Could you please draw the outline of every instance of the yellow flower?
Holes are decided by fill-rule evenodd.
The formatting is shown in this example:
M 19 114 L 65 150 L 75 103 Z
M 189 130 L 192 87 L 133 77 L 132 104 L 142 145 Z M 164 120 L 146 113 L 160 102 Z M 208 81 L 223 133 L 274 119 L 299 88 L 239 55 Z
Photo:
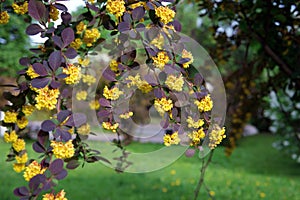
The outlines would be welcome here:
M 136 76 L 131 76 L 131 75 L 126 78 L 126 80 L 127 80 L 131 81 L 127 83 L 127 87 L 129 88 L 133 86 L 137 86 L 140 81 L 141 81 L 140 76 L 139 74 L 134 75 Z
M 90 125 L 87 123 L 81 126 L 77 129 L 77 132 L 82 135 L 88 135 L 90 132 Z
M 161 22 L 165 24 L 167 24 L 172 21 L 173 21 L 173 20 L 175 16 L 175 12 L 166 6 L 160 6 L 156 8 L 155 9 L 155 13 L 157 17 L 159 17 Z
M 91 43 L 94 43 L 99 39 L 101 35 L 98 29 L 97 28 L 93 28 L 90 30 L 86 30 L 83 38 L 83 42 L 86 43 L 87 47 L 91 47 L 93 44 Z
M 190 64 L 192 64 L 194 60 L 191 52 L 187 51 L 188 50 L 183 49 L 182 54 L 182 58 L 187 58 L 191 59 L 187 62 L 183 64 L 184 69 L 185 68 L 188 68 Z
M 6 123 L 16 123 L 17 121 L 17 117 L 18 113 L 16 112 L 6 111 L 4 115 L 4 117 L 3 121 Z
M 67 200 L 66 196 L 65 198 L 65 194 L 64 190 L 62 190 L 54 196 L 54 194 L 50 193 L 45 194 L 43 195 L 43 199 L 41 200 Z
M 191 128 L 198 128 L 202 126 L 203 126 L 204 122 L 203 119 L 199 119 L 198 121 L 195 121 L 191 118 L 193 117 L 188 116 L 188 119 L 186 120 L 188 124 L 188 127 Z
M 117 132 L 116 131 L 119 125 L 119 123 L 112 124 L 109 122 L 103 122 L 102 125 L 103 128 L 107 130 L 109 130 L 113 132 Z
M 177 131 L 171 134 L 172 135 L 168 134 L 165 134 L 163 138 L 164 142 L 165 147 L 166 146 L 170 146 L 175 144 L 175 145 L 179 144 L 180 140 L 179 136 L 178 138 L 178 133 Z
M 170 59 L 169 58 L 168 54 L 166 52 L 162 51 L 160 52 L 154 57 L 152 57 L 153 62 L 154 60 L 154 65 L 160 69 L 163 70 L 165 65 L 169 62 Z
M 6 132 L 4 134 L 4 141 L 7 143 L 13 143 L 17 141 L 18 137 L 18 134 L 17 136 L 16 131 L 11 131 L 10 133 Z
M 139 89 L 144 93 L 150 93 L 148 92 L 152 91 L 152 87 L 147 81 L 143 80 L 141 81 L 139 81 L 137 85 L 138 86 L 138 90 Z
M 15 158 L 18 164 L 22 164 L 23 162 L 23 164 L 27 162 L 28 161 L 28 157 L 27 153 L 25 153 L 20 156 L 16 156 Z
M 36 73 L 33 68 L 32 65 L 30 65 L 27 70 L 26 73 L 31 79 L 33 79 L 39 77 L 39 74 Z
M 94 4 L 96 0 L 88 0 L 89 3 Z
M 200 144 L 201 138 L 202 140 L 205 136 L 205 132 L 204 134 L 203 128 L 201 128 L 197 131 L 192 131 L 192 133 L 188 134 L 188 137 L 193 141 L 190 144 L 191 146 Z
M 23 163 L 14 163 L 13 166 L 13 170 L 18 173 L 22 172 L 25 168 L 25 164 Z
M 118 72 L 119 71 L 118 66 L 119 63 L 115 60 L 114 59 L 112 60 L 111 61 L 109 65 L 111 70 L 115 72 Z
M 19 152 L 25 149 L 25 141 L 22 139 L 18 139 L 14 142 L 13 142 L 12 146 L 16 152 Z
M 141 6 L 146 7 L 146 2 L 139 1 L 139 2 L 132 4 L 130 6 L 131 9 L 134 9 Z
M 209 136 L 209 146 L 212 150 L 213 149 L 219 144 L 220 144 L 223 139 L 226 138 L 225 131 L 225 127 L 224 127 L 221 129 L 218 125 L 214 125 L 213 129 Z
M 3 11 L 1 12 L 0 13 L 0 24 L 7 24 L 9 21 L 10 17 L 8 13 L 6 12 L 8 11 Z
M 43 199 L 41 200 L 55 200 L 55 198 L 54 194 L 50 193 L 45 194 L 43 195 Z
M 43 174 L 46 170 L 46 168 L 42 168 L 40 164 L 36 161 L 31 162 L 25 169 L 25 171 L 23 175 L 23 176 L 26 181 L 28 181 L 35 176 L 39 174 Z
M 50 10 L 49 15 L 50 19 L 53 19 L 51 20 L 55 21 L 59 18 L 58 15 L 59 17 L 59 12 L 57 8 L 55 6 L 51 5 L 50 6 Z
M 107 99 L 114 100 L 118 100 L 116 99 L 120 98 L 118 97 L 124 93 L 121 91 L 116 87 L 115 87 L 109 90 L 107 86 L 105 86 L 103 92 L 104 97 Z
M 182 91 L 182 88 L 184 84 L 183 76 L 182 78 L 181 74 L 178 78 L 173 75 L 169 75 L 166 80 L 165 83 L 169 88 L 169 89 L 174 90 L 179 92 Z
M 215 195 L 215 192 L 213 191 L 209 191 L 209 195 L 212 197 L 216 196 Z
M 127 119 L 131 117 L 132 115 L 133 117 L 133 112 L 129 111 L 131 112 L 127 112 L 123 114 L 120 114 L 119 117 L 123 119 Z
M 80 38 L 76 38 L 73 42 L 71 42 L 70 46 L 77 50 L 78 49 L 80 48 L 83 43 L 81 39 Z
M 21 5 L 17 5 L 19 4 L 13 3 L 12 6 L 13 8 L 15 13 L 17 14 L 21 14 L 22 15 L 27 13 L 28 11 L 28 2 L 26 1 Z
M 76 98 L 78 101 L 82 100 L 86 100 L 87 96 L 87 92 L 85 91 L 78 91 L 80 92 L 76 93 Z
M 56 106 L 57 102 L 57 99 L 60 93 L 58 89 L 50 89 L 47 87 L 39 89 L 36 90 L 38 94 L 35 99 L 36 100 L 36 104 L 35 106 L 38 110 L 42 110 L 40 109 L 45 108 L 49 110 L 53 110 Z
M 66 84 L 77 84 L 79 81 L 81 77 L 81 69 L 80 67 L 76 67 L 76 66 L 72 64 L 68 64 L 68 67 L 63 69 L 63 72 L 68 75 L 64 80 L 65 80 Z
M 20 120 L 19 118 L 16 123 L 17 125 L 20 129 L 24 129 L 28 124 L 28 119 L 27 118 L 23 116 Z
M 83 83 L 85 83 L 90 86 L 92 84 L 96 82 L 96 78 L 90 75 L 82 75 L 82 79 Z
M 70 140 L 64 144 L 63 142 L 51 141 L 51 143 L 50 145 L 53 149 L 53 154 L 58 158 L 62 159 L 69 158 L 73 157 L 73 156 L 75 152 L 74 147 L 72 141 L 73 140 Z
M 100 108 L 100 104 L 99 101 L 95 100 L 93 100 L 89 103 L 89 107 L 93 110 L 98 110 Z
M 90 61 L 91 60 L 87 57 L 83 59 L 82 58 L 78 58 L 78 62 L 81 66 L 85 66 L 84 67 L 89 65 Z
M 210 95 L 206 95 L 204 98 L 199 101 L 200 100 L 195 100 L 194 103 L 198 108 L 199 111 L 201 112 L 205 112 L 210 111 L 213 107 L 213 102 L 210 97 Z
M 160 34 L 149 43 L 153 45 L 156 47 L 161 50 L 162 49 L 163 49 L 164 42 L 164 38 L 162 34 Z
M 158 112 L 159 112 L 161 116 L 163 116 L 165 112 L 169 111 L 173 108 L 173 104 L 171 99 L 167 99 L 164 97 L 160 99 L 155 99 L 154 104 L 154 106 Z
M 35 108 L 33 105 L 23 105 L 22 108 L 22 112 L 26 115 L 24 116 L 28 116 L 31 115 Z
M 76 27 L 76 34 L 81 34 L 85 29 L 86 31 L 86 24 L 85 26 L 84 22 L 81 21 Z
M 107 3 L 106 8 L 108 12 L 116 16 L 117 17 L 121 17 L 126 10 L 125 6 L 125 2 L 122 0 L 108 0 Z

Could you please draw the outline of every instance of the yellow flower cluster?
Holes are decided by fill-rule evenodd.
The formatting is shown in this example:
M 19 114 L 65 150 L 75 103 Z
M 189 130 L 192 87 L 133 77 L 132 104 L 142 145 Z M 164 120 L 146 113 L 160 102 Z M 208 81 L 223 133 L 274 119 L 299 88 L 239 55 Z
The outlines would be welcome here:
M 153 45 L 156 47 L 161 50 L 162 49 L 163 49 L 164 42 L 164 38 L 162 34 L 160 34 L 149 43 Z
M 167 24 L 172 21 L 173 21 L 173 20 L 175 16 L 175 12 L 168 7 L 166 6 L 160 6 L 156 8 L 155 9 L 155 13 L 157 17 L 159 17 L 161 22 L 165 24 Z
M 195 129 L 199 128 L 204 125 L 204 123 L 203 119 L 199 119 L 198 121 L 194 121 L 192 117 L 188 116 L 188 119 L 186 120 L 188 124 L 188 127 L 191 128 L 197 128 Z
M 81 69 L 80 67 L 76 67 L 76 66 L 72 64 L 68 64 L 68 67 L 63 69 L 63 72 L 68 75 L 64 80 L 65 80 L 66 84 L 77 84 L 79 81 L 81 77 Z
M 22 139 L 18 139 L 14 142 L 13 142 L 12 146 L 16 152 L 22 152 L 20 151 L 25 150 L 25 146 L 26 144 L 24 140 Z
M 81 126 L 77 129 L 77 132 L 82 135 L 87 135 L 91 132 L 90 129 L 90 125 L 87 123 Z
M 13 166 L 13 170 L 18 173 L 22 172 L 25 168 L 25 163 L 14 163 Z
M 20 14 L 22 15 L 27 13 L 28 11 L 28 2 L 26 1 L 21 5 L 19 5 L 15 3 L 12 4 L 13 9 L 16 14 Z
M 86 27 L 88 27 L 84 24 L 85 23 L 81 21 L 76 27 L 76 34 L 81 34 L 85 29 L 86 31 Z
M 22 164 L 20 163 L 26 163 L 28 161 L 28 157 L 27 153 L 25 153 L 19 156 L 16 156 L 15 158 L 17 162 L 18 163 Z
M 225 127 L 224 127 L 221 129 L 218 125 L 214 125 L 214 127 L 212 131 L 209 136 L 209 146 L 212 150 L 213 149 L 219 144 L 220 144 L 223 139 L 226 138 L 225 131 Z
M 199 101 L 200 100 L 195 100 L 194 103 L 198 108 L 199 111 L 201 112 L 205 112 L 210 111 L 213 107 L 213 102 L 210 97 L 210 95 L 206 95 L 204 98 Z
M 0 13 L 0 24 L 7 24 L 9 21 L 10 17 L 8 13 L 6 12 L 8 11 L 3 11 L 1 12 Z
M 82 100 L 86 100 L 87 96 L 87 91 L 80 91 L 76 93 L 76 98 L 78 101 Z
M 77 50 L 78 49 L 80 48 L 83 43 L 81 39 L 80 38 L 76 38 L 73 42 L 71 42 L 70 46 Z
M 129 111 L 131 112 L 127 112 L 123 114 L 120 114 L 119 117 L 123 119 L 127 119 L 131 117 L 132 115 L 133 117 L 133 112 Z
M 90 61 L 91 60 L 87 57 L 83 59 L 82 58 L 78 58 L 78 63 L 83 67 L 85 67 L 89 65 Z
M 109 122 L 103 122 L 102 125 L 103 128 L 107 130 L 109 130 L 113 132 L 117 132 L 116 131 L 119 126 L 119 123 L 112 124 Z
M 42 168 L 42 166 L 36 161 L 31 162 L 25 169 L 25 172 L 24 172 L 23 176 L 26 181 L 28 181 L 35 176 L 39 174 L 43 174 L 46 170 L 46 168 Z
M 58 15 L 59 17 L 59 12 L 57 8 L 55 6 L 51 5 L 50 6 L 50 10 L 49 15 L 50 19 L 53 19 L 51 20 L 55 21 L 59 18 Z
M 188 68 L 190 64 L 192 64 L 194 60 L 193 57 L 192 53 L 184 49 L 183 48 L 182 54 L 182 58 L 187 58 L 191 59 L 187 62 L 183 64 L 184 69 L 185 68 Z
M 94 76 L 90 75 L 86 74 L 88 75 L 84 75 L 83 73 L 82 78 L 83 83 L 85 83 L 89 86 L 94 83 L 96 82 L 96 78 Z
M 104 97 L 107 99 L 113 100 L 117 100 L 120 96 L 121 95 L 124 93 L 121 91 L 116 87 L 112 88 L 113 89 L 108 89 L 107 85 L 106 87 L 105 85 L 103 92 Z
M 90 101 L 89 105 L 90 109 L 94 110 L 98 110 L 100 108 L 100 104 L 98 100 L 93 100 L 91 101 Z
M 30 65 L 27 70 L 26 73 L 31 79 L 32 79 L 36 78 L 40 75 L 36 73 L 33 68 L 32 65 Z
M 24 116 L 28 116 L 32 114 L 32 113 L 35 109 L 36 108 L 32 105 L 23 105 L 22 108 L 22 112 L 26 115 Z
M 163 116 L 165 112 L 169 111 L 173 108 L 173 104 L 171 99 L 167 99 L 164 97 L 160 99 L 155 99 L 154 104 L 154 106 L 161 116 Z
M 52 140 L 50 145 L 53 149 L 53 154 L 58 158 L 62 159 L 69 158 L 73 157 L 75 150 L 73 145 L 72 140 L 70 140 L 64 144 L 63 142 L 59 142 L 55 141 Z
M 15 158 L 17 162 L 18 163 L 14 163 L 13 166 L 14 171 L 18 173 L 22 172 L 25 168 L 25 164 L 28 160 L 28 156 L 27 153 L 22 153 L 24 154 L 15 157 Z
M 123 14 L 126 10 L 125 6 L 125 2 L 122 0 L 108 0 L 107 3 L 106 8 L 108 12 L 116 16 L 117 18 L 122 16 Z
M 125 79 L 128 80 L 132 81 L 128 83 L 127 82 L 127 87 L 130 88 L 132 86 L 137 86 L 139 90 L 140 89 L 143 93 L 148 93 L 152 90 L 152 86 L 146 81 L 145 80 L 141 80 L 140 75 L 138 74 L 135 76 L 129 76 Z
M 20 129 L 24 129 L 28 124 L 28 119 L 24 116 L 22 117 L 19 119 L 18 119 L 16 123 L 17 125 Z
M 18 137 L 18 136 L 15 131 L 11 131 L 10 133 L 6 132 L 4 134 L 4 141 L 7 143 L 13 143 L 17 141 Z
M 48 193 L 43 195 L 43 199 L 41 200 L 67 200 L 66 196 L 65 198 L 65 194 L 64 190 L 61 190 L 60 192 L 55 195 L 51 193 Z
M 180 92 L 181 92 L 183 87 L 184 83 L 183 77 L 180 75 L 177 79 L 177 77 L 173 75 L 169 75 L 166 80 L 165 83 L 169 88 L 169 89 L 174 90 Z
M 115 60 L 114 59 L 112 60 L 111 61 L 109 65 L 110 69 L 115 72 L 118 72 L 119 70 L 118 65 L 119 63 Z
M 188 136 L 191 140 L 190 146 L 197 145 L 200 143 L 201 139 L 203 139 L 205 136 L 205 132 L 204 134 L 203 128 L 201 128 L 197 131 L 192 131 L 192 133 L 188 134 Z
M 171 135 L 169 134 L 165 134 L 163 138 L 164 144 L 166 146 L 176 145 L 179 144 L 180 140 L 181 141 L 178 135 L 178 132 L 177 131 L 171 134 Z
M 17 121 L 17 117 L 18 113 L 16 112 L 6 111 L 4 115 L 4 120 L 3 118 L 4 123 L 16 123 Z
M 35 99 L 36 100 L 36 104 L 35 106 L 38 110 L 42 110 L 40 109 L 45 108 L 49 110 L 53 110 L 56 106 L 57 102 L 57 99 L 60 93 L 58 89 L 49 89 L 49 87 L 45 87 L 45 88 L 38 89 L 36 90 L 38 94 Z
M 133 9 L 137 8 L 138 7 L 142 6 L 146 8 L 146 2 L 140 1 L 138 1 L 138 2 L 130 5 L 130 8 Z
M 86 42 L 87 47 L 91 47 L 93 44 L 94 43 L 99 39 L 101 35 L 98 29 L 96 28 L 91 28 L 93 29 L 86 30 L 84 34 L 83 41 L 85 44 Z
M 165 65 L 169 62 L 170 59 L 169 58 L 168 54 L 166 52 L 162 51 L 160 52 L 154 57 L 152 57 L 153 62 L 154 60 L 154 65 L 160 69 L 163 70 Z

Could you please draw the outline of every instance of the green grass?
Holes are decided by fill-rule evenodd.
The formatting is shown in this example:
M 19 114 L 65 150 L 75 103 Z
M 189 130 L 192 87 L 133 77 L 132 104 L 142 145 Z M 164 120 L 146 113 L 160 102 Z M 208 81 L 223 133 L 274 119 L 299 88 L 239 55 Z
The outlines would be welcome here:
M 224 156 L 223 148 L 219 147 L 215 152 L 212 163 L 208 168 L 206 176 L 206 184 L 215 194 L 214 199 L 221 200 L 254 200 L 258 199 L 279 200 L 297 200 L 300 196 L 300 173 L 299 166 L 279 152 L 272 148 L 271 144 L 276 139 L 272 136 L 263 134 L 242 139 L 239 146 L 234 152 L 232 156 L 228 158 Z M 68 178 L 60 182 L 58 188 L 64 188 L 67 193 L 68 200 L 117 200 L 121 199 L 128 200 L 151 200 L 156 199 L 171 200 L 192 199 L 195 186 L 199 175 L 200 161 L 197 157 L 189 158 L 183 156 L 172 164 L 160 170 L 153 172 L 141 174 L 133 174 L 129 173 L 117 174 L 110 168 L 99 163 L 95 164 L 89 164 L 84 167 L 69 172 Z M 1 155 L 0 166 L 1 171 L 0 176 L 1 185 L 0 190 L 1 195 L 0 199 L 5 200 L 16 199 L 12 193 L 14 187 L 23 185 L 22 176 L 14 173 L 10 163 L 5 162 L 5 153 L 8 150 L 9 146 L 1 141 L 0 146 Z M 141 144 L 135 143 L 128 147 L 132 152 L 147 152 L 159 149 L 163 146 L 157 144 Z M 103 155 L 109 154 L 111 150 L 108 148 L 108 144 L 92 142 L 92 146 L 103 146 Z M 200 194 L 200 198 L 205 200 L 210 198 L 203 187 Z M 29 152 L 31 156 L 33 152 Z M 172 171 L 176 173 L 172 175 Z

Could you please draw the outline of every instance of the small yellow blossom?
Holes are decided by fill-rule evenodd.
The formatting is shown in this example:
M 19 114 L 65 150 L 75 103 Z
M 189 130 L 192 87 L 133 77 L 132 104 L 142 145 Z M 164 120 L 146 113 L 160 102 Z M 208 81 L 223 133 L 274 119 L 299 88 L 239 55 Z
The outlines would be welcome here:
M 129 111 L 131 112 L 127 112 L 123 114 L 120 114 L 119 117 L 123 119 L 129 119 L 132 115 L 133 117 L 133 112 Z
M 202 140 L 205 136 L 205 132 L 204 134 L 203 128 L 201 128 L 197 131 L 192 131 L 192 133 L 188 134 L 188 136 L 191 140 L 191 141 L 190 145 L 192 146 L 200 144 L 201 138 Z
M 175 12 L 168 7 L 166 6 L 160 6 L 156 8 L 155 9 L 155 13 L 157 17 L 159 17 L 161 22 L 165 24 L 167 24 L 172 21 L 173 21 L 173 20 L 175 16 Z
M 58 15 L 59 17 L 59 12 L 57 8 L 55 6 L 51 5 L 50 6 L 50 10 L 49 15 L 50 19 L 53 19 L 51 20 L 55 21 L 59 18 Z
M 209 136 L 209 146 L 212 150 L 213 149 L 219 144 L 220 144 L 223 139 L 226 138 L 225 131 L 225 127 L 224 127 L 221 129 L 218 125 L 214 125 L 213 129 Z
M 48 193 L 43 195 L 43 199 L 41 200 L 67 200 L 66 196 L 65 198 L 65 194 L 64 190 L 61 190 L 60 192 L 55 195 L 51 193 Z
M 153 45 L 156 47 L 161 50 L 162 49 L 163 49 L 164 42 L 164 38 L 162 34 L 160 34 L 149 43 Z
M 171 134 L 165 134 L 163 138 L 164 142 L 165 147 L 166 146 L 170 146 L 175 144 L 175 145 L 179 144 L 180 140 L 179 136 L 178 138 L 178 133 L 177 131 Z
M 165 65 L 168 63 L 170 59 L 167 53 L 163 51 L 159 52 L 155 57 L 152 57 L 153 62 L 154 60 L 154 65 L 160 69 L 163 70 Z
M 45 108 L 49 110 L 53 110 L 56 106 L 57 102 L 57 99 L 60 93 L 58 89 L 49 89 L 49 87 L 45 87 L 45 88 L 38 89 L 36 90 L 38 94 L 35 99 L 36 100 L 36 104 L 35 106 L 38 110 L 42 110 L 40 109 Z
M 90 132 L 90 125 L 87 123 L 81 126 L 77 129 L 77 132 L 82 135 L 88 135 Z
M 150 93 L 148 92 L 152 91 L 152 87 L 147 81 L 143 80 L 139 81 L 137 85 L 138 89 L 139 89 L 144 93 Z
M 129 88 L 133 86 L 137 86 L 138 84 L 141 80 L 141 79 L 139 74 L 134 75 L 136 76 L 131 76 L 131 75 L 126 78 L 127 82 L 128 80 L 131 81 L 127 83 L 127 87 Z
M 90 101 L 89 105 L 90 109 L 94 110 L 98 110 L 100 108 L 100 104 L 98 100 L 93 100 L 91 101 Z
M 10 133 L 6 132 L 4 134 L 4 141 L 7 143 L 13 143 L 17 141 L 18 137 L 18 134 L 17 136 L 16 131 L 11 131 Z
M 12 146 L 16 152 L 21 152 L 19 151 L 25 150 L 25 141 L 22 139 L 18 139 L 14 142 L 13 142 Z
M 23 164 L 27 162 L 28 161 L 28 157 L 27 153 L 25 153 L 19 156 L 16 156 L 15 158 L 18 164 L 22 164 L 23 162 Z
M 36 73 L 33 68 L 32 65 L 30 65 L 27 70 L 26 73 L 31 79 L 33 79 L 39 77 L 39 74 Z
M 82 58 L 78 58 L 78 62 L 81 66 L 85 67 L 89 65 L 90 61 L 91 60 L 87 57 L 83 59 Z
M 213 197 L 215 196 L 215 192 L 211 190 L 210 192 L 209 190 L 209 194 L 212 198 Z
M 172 169 L 170 172 L 171 175 L 175 175 L 176 174 L 176 170 Z
M 18 173 L 22 172 L 25 168 L 25 163 L 14 163 L 13 166 L 13 170 Z
M 206 95 L 204 98 L 199 101 L 200 100 L 195 100 L 194 103 L 198 108 L 199 111 L 201 112 L 205 112 L 210 111 L 213 107 L 213 102 L 210 97 L 210 95 Z
M 116 131 L 119 126 L 119 123 L 112 124 L 109 122 L 103 122 L 102 125 L 103 128 L 107 130 L 109 130 L 113 132 L 117 132 Z
M 86 47 L 91 47 L 93 44 L 94 43 L 99 39 L 101 35 L 98 29 L 97 28 L 93 28 L 90 30 L 86 30 L 83 38 L 83 42 L 88 46 Z
M 124 93 L 121 91 L 116 87 L 112 88 L 113 89 L 108 89 L 107 85 L 106 87 L 105 85 L 103 92 L 104 97 L 107 99 L 113 100 L 117 100 L 120 96 L 121 95 Z
M 131 9 L 134 9 L 138 7 L 142 6 L 146 8 L 146 2 L 139 1 L 139 2 L 132 4 L 130 6 Z
M 80 91 L 76 93 L 76 98 L 78 101 L 82 100 L 86 100 L 87 96 L 87 91 Z
M 22 112 L 26 115 L 24 116 L 28 116 L 32 114 L 32 113 L 35 109 L 36 108 L 32 105 L 23 105 L 22 108 Z
M 8 13 L 6 12 L 8 11 L 3 11 L 1 12 L 0 13 L 0 24 L 7 24 L 9 21 L 10 17 Z
M 122 16 L 123 14 L 126 10 L 125 6 L 125 2 L 122 0 L 108 0 L 107 3 L 106 8 L 108 12 L 116 16 L 117 18 Z
M 12 4 L 12 6 L 14 10 L 14 11 L 16 14 L 20 14 L 22 15 L 27 13 L 28 11 L 28 3 L 26 0 L 23 4 L 19 5 L 15 3 Z
M 39 174 L 43 174 L 46 170 L 46 168 L 42 168 L 40 164 L 36 161 L 31 162 L 25 169 L 25 171 L 23 175 L 23 176 L 26 181 L 28 181 L 35 176 Z
M 66 84 L 77 84 L 79 81 L 81 77 L 81 69 L 80 67 L 76 67 L 76 66 L 72 64 L 68 64 L 68 67 L 63 69 L 63 72 L 68 75 L 64 80 L 65 80 Z
M 119 70 L 118 65 L 119 63 L 115 60 L 114 59 L 112 60 L 111 61 L 109 65 L 111 70 L 115 72 L 118 72 Z
M 181 74 L 178 78 L 173 75 L 169 75 L 166 80 L 165 83 L 171 90 L 174 90 L 178 92 L 181 92 L 184 84 L 183 76 L 182 78 Z
M 71 42 L 70 46 L 77 50 L 78 49 L 80 48 L 83 43 L 81 39 L 80 38 L 76 38 L 73 42 Z
M 86 31 L 86 27 L 88 27 L 84 24 L 85 23 L 81 21 L 76 27 L 76 34 L 81 34 L 85 29 Z
M 83 83 L 85 83 L 89 86 L 94 83 L 96 82 L 96 78 L 94 76 L 90 75 L 86 74 L 88 75 L 84 75 L 83 73 L 82 78 Z
M 50 146 L 54 149 L 52 151 L 56 158 L 64 159 L 66 158 L 70 158 L 74 156 L 75 150 L 73 145 L 72 140 L 70 140 L 64 144 L 63 142 L 51 141 L 51 142 Z
M 199 128 L 204 125 L 204 123 L 203 119 L 199 119 L 198 121 L 195 121 L 191 118 L 193 117 L 188 116 L 188 119 L 186 120 L 188 124 L 189 129 L 190 128 L 197 128 L 195 129 Z
M 17 125 L 20 129 L 24 129 L 28 124 L 28 119 L 24 116 L 22 117 L 20 118 L 22 119 L 18 119 L 16 123 Z
M 4 115 L 4 117 L 3 121 L 6 123 L 16 123 L 17 121 L 17 117 L 18 113 L 16 112 L 6 111 Z
M 167 99 L 164 97 L 160 99 L 155 99 L 154 104 L 154 106 L 161 116 L 163 116 L 165 112 L 169 111 L 173 108 L 173 104 L 171 99 Z
M 182 58 L 187 58 L 191 59 L 187 62 L 183 64 L 183 66 L 184 68 L 188 68 L 190 64 L 192 64 L 194 60 L 191 52 L 188 51 L 184 49 L 182 52 Z
M 88 0 L 89 3 L 94 4 L 96 1 L 97 0 Z

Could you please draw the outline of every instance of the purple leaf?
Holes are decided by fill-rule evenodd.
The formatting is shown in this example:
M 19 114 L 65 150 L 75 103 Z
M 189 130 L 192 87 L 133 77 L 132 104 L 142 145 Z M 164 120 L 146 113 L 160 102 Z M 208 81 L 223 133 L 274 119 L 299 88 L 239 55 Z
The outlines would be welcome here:
M 60 123 L 64 121 L 70 114 L 71 116 L 71 111 L 67 110 L 63 110 L 59 112 L 57 116 L 57 118 Z
M 69 10 L 68 9 L 64 4 L 56 3 L 54 4 L 53 4 L 56 8 L 60 10 L 65 12 Z
M 69 169 L 73 169 L 77 168 L 80 164 L 78 160 L 71 160 L 67 163 L 66 168 Z
M 102 110 L 97 113 L 98 117 L 107 117 L 112 113 L 106 110 Z
M 190 58 L 181 58 L 178 62 L 179 64 L 183 64 L 189 62 L 190 60 Z
M 100 98 L 99 101 L 100 105 L 106 107 L 111 107 L 110 101 L 108 101 L 108 100 L 104 98 Z
M 121 33 L 122 32 L 130 30 L 130 27 L 131 29 L 130 23 L 126 22 L 122 22 L 118 25 L 118 29 Z
M 64 163 L 62 159 L 58 159 L 54 160 L 50 165 L 49 168 L 48 168 L 53 175 L 55 175 L 61 172 L 63 168 L 63 165 Z
M 32 87 L 40 89 L 40 88 L 44 88 L 45 87 L 49 84 L 50 80 L 50 78 L 36 78 L 32 80 L 31 83 Z
M 109 68 L 106 68 L 102 75 L 106 80 L 111 81 L 116 81 L 115 76 L 116 78 L 116 74 Z
M 81 113 L 75 113 L 73 114 L 72 114 L 65 124 L 67 126 L 72 126 L 79 127 L 84 124 L 86 123 L 87 118 L 85 114 Z
M 55 80 L 55 78 L 53 77 L 51 82 L 50 85 L 51 87 L 55 89 L 60 87 L 61 83 Z
M 64 54 L 67 58 L 72 59 L 76 57 L 77 55 L 77 53 L 75 49 L 71 47 L 69 47 Z
M 166 129 L 169 125 L 169 120 L 167 119 L 165 119 L 161 121 L 160 124 L 163 129 Z
M 202 75 L 200 73 L 196 73 L 194 77 L 194 82 L 196 86 L 201 86 L 203 84 L 203 80 L 204 80 Z
M 154 76 L 150 74 L 148 74 L 144 76 L 144 78 L 149 84 L 153 86 L 158 84 L 158 83 Z
M 164 95 L 163 91 L 159 88 L 155 88 L 154 90 L 154 94 L 156 98 L 162 98 Z
M 45 76 L 49 74 L 48 73 L 44 66 L 40 63 L 34 63 L 32 66 L 35 72 L 41 76 Z
M 30 179 L 29 183 L 29 187 L 31 191 L 34 191 L 38 189 L 40 185 L 40 184 L 44 184 L 45 183 L 47 178 L 46 177 L 46 176 L 42 174 L 39 174 Z
M 62 140 L 64 141 L 68 141 L 72 138 L 70 132 L 67 131 L 59 128 L 55 130 L 58 131 Z
M 61 15 L 62 20 L 65 25 L 68 25 L 71 21 L 72 17 L 70 13 L 67 12 L 63 12 Z
M 61 66 L 62 60 L 62 56 L 60 51 L 55 51 L 51 53 L 48 60 L 49 62 L 49 64 L 53 71 L 54 71 L 59 67 Z
M 32 147 L 34 151 L 38 153 L 42 153 L 46 151 L 45 147 L 39 142 L 37 140 L 36 142 L 32 144 Z
M 30 0 L 28 6 L 28 11 L 29 15 L 40 22 L 44 22 L 45 23 L 47 19 L 47 15 L 48 13 L 45 6 L 41 1 L 31 0 Z
M 60 37 L 55 35 L 52 37 L 52 38 L 54 42 L 54 44 L 58 46 L 59 48 L 63 48 L 63 43 Z
M 58 180 L 60 180 L 66 177 L 67 175 L 67 171 L 65 169 L 61 169 L 63 170 L 58 174 L 55 175 L 55 178 Z
M 195 153 L 195 149 L 187 149 L 185 153 L 186 156 L 189 157 L 193 157 Z
M 178 20 L 174 20 L 173 23 L 172 23 L 176 31 L 181 32 L 182 27 L 181 26 L 180 22 Z
M 29 35 L 35 35 L 45 30 L 43 29 L 37 24 L 30 24 L 26 29 L 26 34 Z
M 42 122 L 44 123 L 41 124 L 41 128 L 42 130 L 47 132 L 52 131 L 56 128 L 56 124 L 52 121 L 50 120 L 46 120 Z
M 19 60 L 19 64 L 23 66 L 28 66 L 30 63 L 30 59 L 28 57 L 24 57 L 20 59 Z
M 64 29 L 61 34 L 63 42 L 64 42 L 64 47 L 68 46 L 70 43 L 74 41 L 75 37 L 74 32 L 72 28 L 68 27 L 69 28 Z
M 133 20 L 139 20 L 144 17 L 145 13 L 145 11 L 143 7 L 141 6 L 138 7 L 132 10 L 132 16 Z
M 17 197 L 21 197 L 28 196 L 29 195 L 29 191 L 28 188 L 27 188 L 24 186 L 17 188 L 14 190 L 14 195 L 19 196 Z
M 49 139 L 49 133 L 41 130 L 38 132 L 38 142 L 43 146 L 45 146 L 46 143 Z
M 145 35 L 148 40 L 148 41 L 152 41 L 153 39 L 157 37 L 160 32 L 160 28 L 159 30 L 157 27 L 154 27 L 150 28 L 146 33 L 145 31 Z

